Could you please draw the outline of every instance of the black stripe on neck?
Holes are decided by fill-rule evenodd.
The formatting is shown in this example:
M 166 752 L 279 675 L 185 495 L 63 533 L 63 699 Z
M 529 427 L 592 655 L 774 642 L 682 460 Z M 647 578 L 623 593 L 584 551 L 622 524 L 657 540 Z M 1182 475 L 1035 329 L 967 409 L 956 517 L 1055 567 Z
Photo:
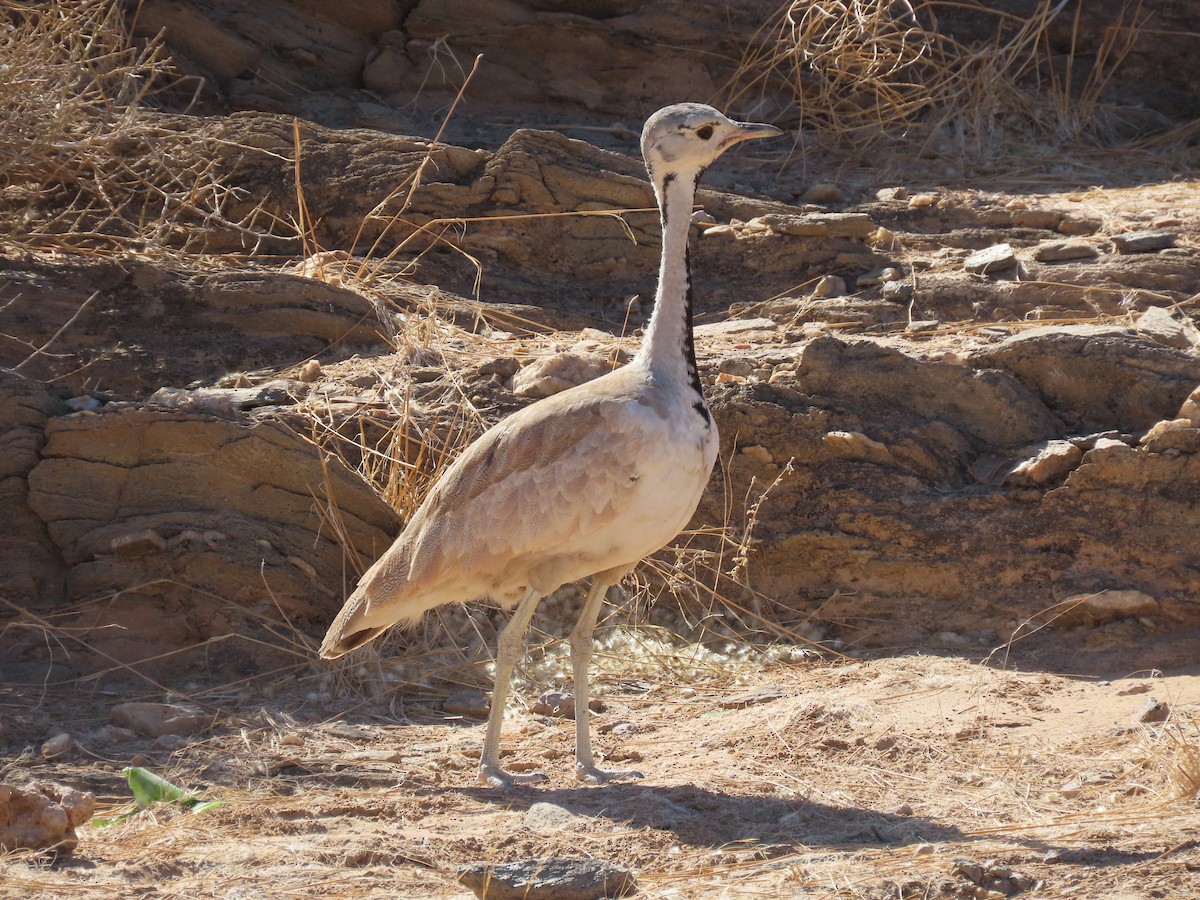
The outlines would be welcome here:
M 661 189 L 662 200 L 661 205 L 661 222 L 662 230 L 665 234 L 669 212 L 669 205 L 667 202 L 667 195 L 670 185 L 675 181 L 677 176 L 674 172 L 668 172 L 663 178 Z
M 698 373 L 698 367 L 695 352 L 693 329 L 693 289 L 691 273 L 690 248 L 685 246 L 684 263 L 686 291 L 685 296 L 685 324 L 683 340 L 683 351 L 685 356 L 690 387 L 696 392 L 698 399 L 693 406 L 706 422 L 711 422 L 711 417 L 704 398 L 702 386 Z

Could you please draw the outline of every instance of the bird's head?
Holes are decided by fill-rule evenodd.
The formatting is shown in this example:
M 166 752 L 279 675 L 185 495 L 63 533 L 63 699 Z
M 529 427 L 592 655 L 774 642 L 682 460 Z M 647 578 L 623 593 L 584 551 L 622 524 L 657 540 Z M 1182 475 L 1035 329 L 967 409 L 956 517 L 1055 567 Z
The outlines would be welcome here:
M 711 106 L 695 103 L 682 103 L 663 108 L 649 117 L 644 126 L 641 142 L 643 156 L 656 184 L 669 172 L 697 176 L 729 147 L 742 141 L 779 135 L 781 130 L 771 125 L 733 121 Z

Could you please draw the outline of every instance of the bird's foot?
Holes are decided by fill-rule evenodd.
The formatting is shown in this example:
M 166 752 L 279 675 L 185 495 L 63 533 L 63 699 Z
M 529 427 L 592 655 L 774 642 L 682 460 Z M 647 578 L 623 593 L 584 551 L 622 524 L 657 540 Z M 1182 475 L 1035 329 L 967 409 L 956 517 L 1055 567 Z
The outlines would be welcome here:
M 613 781 L 626 780 L 635 780 L 644 778 L 643 774 L 635 770 L 623 770 L 605 771 L 593 766 L 587 766 L 576 763 L 576 779 L 582 783 L 594 785 L 602 785 Z
M 511 773 L 506 771 L 498 765 L 480 765 L 478 776 L 479 783 L 485 787 L 502 788 L 507 788 L 515 785 L 540 783 L 549 779 L 545 774 L 537 771 L 525 773 Z

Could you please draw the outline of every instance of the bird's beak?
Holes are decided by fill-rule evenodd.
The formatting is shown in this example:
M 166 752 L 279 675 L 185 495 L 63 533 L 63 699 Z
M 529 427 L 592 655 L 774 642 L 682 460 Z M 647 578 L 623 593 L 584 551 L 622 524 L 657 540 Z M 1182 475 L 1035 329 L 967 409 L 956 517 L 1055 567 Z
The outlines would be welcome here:
M 782 130 L 769 124 L 751 123 L 744 123 L 738 122 L 736 130 L 731 133 L 724 142 L 726 147 L 748 140 L 773 137 L 783 134 Z

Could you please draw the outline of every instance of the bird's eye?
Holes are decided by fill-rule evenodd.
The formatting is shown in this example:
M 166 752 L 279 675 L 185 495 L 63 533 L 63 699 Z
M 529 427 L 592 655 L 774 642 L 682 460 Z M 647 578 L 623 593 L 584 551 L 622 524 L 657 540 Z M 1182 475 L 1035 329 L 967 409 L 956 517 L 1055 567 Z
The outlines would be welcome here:
M 703 140 L 708 140 L 712 137 L 714 130 L 713 125 L 705 125 L 696 130 L 696 135 Z

